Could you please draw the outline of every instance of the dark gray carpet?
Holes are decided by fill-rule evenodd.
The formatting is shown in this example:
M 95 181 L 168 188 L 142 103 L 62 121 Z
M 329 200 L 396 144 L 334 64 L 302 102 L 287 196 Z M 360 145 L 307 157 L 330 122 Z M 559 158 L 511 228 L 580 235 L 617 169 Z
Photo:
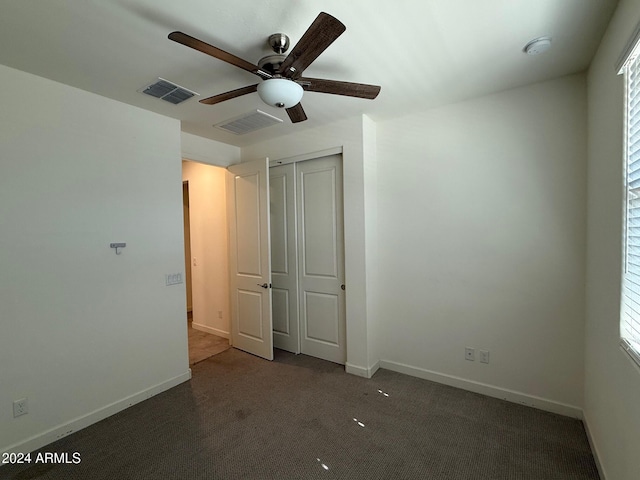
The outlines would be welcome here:
M 305 356 L 297 356 L 277 351 L 275 362 L 267 362 L 232 348 L 193 366 L 193 380 L 41 449 L 48 452 L 80 452 L 82 461 L 77 465 L 38 465 L 0 468 L 0 479 L 128 480 L 217 479 L 524 479 L 598 479 L 597 471 L 580 421 L 383 370 L 369 380 L 345 374 L 342 366 Z

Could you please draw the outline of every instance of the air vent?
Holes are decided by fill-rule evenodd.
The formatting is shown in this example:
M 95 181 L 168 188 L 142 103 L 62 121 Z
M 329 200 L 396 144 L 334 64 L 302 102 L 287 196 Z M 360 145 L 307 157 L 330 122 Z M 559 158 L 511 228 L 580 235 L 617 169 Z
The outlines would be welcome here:
M 227 120 L 218 124 L 214 125 L 214 127 L 218 128 L 237 135 L 240 135 L 252 132 L 256 130 L 283 122 L 283 120 L 274 116 L 268 114 L 259 110 L 257 110 L 247 114 Z
M 159 78 L 158 81 L 139 90 L 140 92 L 163 100 L 173 104 L 179 104 L 198 94 L 185 88 L 161 78 Z

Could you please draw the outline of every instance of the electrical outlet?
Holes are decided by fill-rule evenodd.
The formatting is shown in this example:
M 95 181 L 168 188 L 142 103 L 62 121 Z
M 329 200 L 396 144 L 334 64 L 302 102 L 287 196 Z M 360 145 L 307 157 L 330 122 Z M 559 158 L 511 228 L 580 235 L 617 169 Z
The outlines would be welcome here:
M 475 349 L 470 347 L 465 347 L 465 359 L 469 361 L 475 361 Z
M 223 318 L 223 312 L 219 310 L 218 313 L 218 318 L 221 319 Z
M 490 359 L 489 351 L 485 350 L 481 350 L 479 351 L 480 361 L 479 359 L 480 363 L 490 364 L 489 363 L 489 357 Z
M 28 413 L 28 401 L 27 397 L 22 399 L 16 400 L 13 403 L 13 414 L 14 418 L 24 415 Z

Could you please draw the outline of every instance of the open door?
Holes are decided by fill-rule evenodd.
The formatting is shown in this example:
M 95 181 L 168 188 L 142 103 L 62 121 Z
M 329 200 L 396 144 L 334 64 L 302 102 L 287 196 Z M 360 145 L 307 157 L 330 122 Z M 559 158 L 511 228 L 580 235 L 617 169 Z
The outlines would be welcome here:
M 268 158 L 239 164 L 228 167 L 231 174 L 227 192 L 228 199 L 230 254 L 231 338 L 233 346 L 245 351 L 269 360 L 273 360 L 271 278 L 269 215 L 269 181 Z

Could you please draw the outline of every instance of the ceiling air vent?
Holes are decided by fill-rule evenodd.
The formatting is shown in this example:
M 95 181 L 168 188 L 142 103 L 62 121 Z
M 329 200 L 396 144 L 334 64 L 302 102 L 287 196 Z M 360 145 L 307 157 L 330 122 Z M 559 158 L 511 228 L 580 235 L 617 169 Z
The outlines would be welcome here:
M 241 135 L 276 124 L 284 122 L 283 120 L 274 116 L 268 114 L 259 110 L 256 110 L 244 115 L 230 119 L 214 125 L 214 127 L 218 128 L 237 135 Z
M 173 104 L 178 104 L 183 102 L 198 94 L 178 85 L 161 78 L 159 78 L 158 81 L 139 90 L 143 93 L 163 100 Z

